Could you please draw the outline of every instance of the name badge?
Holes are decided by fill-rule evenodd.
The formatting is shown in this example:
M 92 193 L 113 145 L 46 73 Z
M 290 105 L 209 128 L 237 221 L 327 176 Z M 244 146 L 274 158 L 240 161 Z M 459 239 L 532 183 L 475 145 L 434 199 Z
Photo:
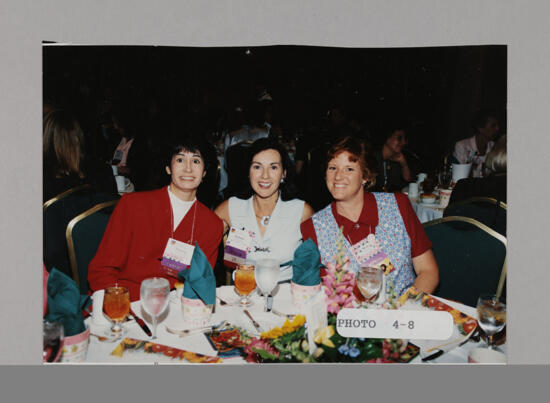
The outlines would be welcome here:
M 163 254 L 163 257 L 161 262 L 164 273 L 170 276 L 177 278 L 180 271 L 186 269 L 190 266 L 194 250 L 194 246 L 171 238 L 169 238 Z
M 247 255 L 251 252 L 252 244 L 254 233 L 243 228 L 241 229 L 231 227 L 227 239 L 224 252 L 224 260 L 228 266 L 234 266 L 242 264 L 246 264 Z
M 386 276 L 395 269 L 388 256 L 382 249 L 374 234 L 369 234 L 366 238 L 351 247 L 351 251 L 359 264 L 361 265 L 381 268 Z

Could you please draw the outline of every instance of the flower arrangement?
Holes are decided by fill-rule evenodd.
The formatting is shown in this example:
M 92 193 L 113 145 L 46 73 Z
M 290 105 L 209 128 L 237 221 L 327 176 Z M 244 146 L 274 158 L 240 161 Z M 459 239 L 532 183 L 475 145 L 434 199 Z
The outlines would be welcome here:
M 338 252 L 335 258 L 335 264 L 328 263 L 322 275 L 322 283 L 327 299 L 328 325 L 323 329 L 318 329 L 314 338 L 316 348 L 311 356 L 307 339 L 305 316 L 299 315 L 291 322 L 287 320 L 281 327 L 276 327 L 267 332 L 261 333 L 260 338 L 253 338 L 249 345 L 245 348 L 246 360 L 250 362 L 368 362 L 376 363 L 407 362 L 418 354 L 418 348 L 402 340 L 357 338 L 346 338 L 339 335 L 336 331 L 336 320 L 338 312 L 343 308 L 354 308 L 355 296 L 354 292 L 355 282 L 355 274 L 347 270 L 347 259 L 344 246 L 342 229 L 341 227 L 337 244 Z M 393 284 L 388 277 L 388 288 L 387 301 L 383 306 L 387 309 L 396 309 L 399 305 Z
M 348 338 L 342 337 L 335 331 L 336 325 L 336 315 L 328 314 L 328 326 L 317 331 L 314 340 L 317 347 L 310 356 L 304 316 L 299 315 L 291 322 L 287 320 L 282 327 L 277 327 L 261 334 L 259 338 L 253 338 L 244 351 L 247 362 L 264 363 L 285 363 L 300 362 L 304 363 L 319 362 L 353 362 L 384 363 L 407 362 L 418 354 L 418 348 L 401 340 L 383 339 Z
M 249 345 L 245 348 L 246 360 L 249 362 L 314 362 L 314 357 L 309 356 L 309 346 L 306 339 L 305 317 L 302 315 L 297 315 L 292 322 L 287 319 L 281 327 L 276 327 L 267 332 L 260 333 L 260 338 L 253 338 Z

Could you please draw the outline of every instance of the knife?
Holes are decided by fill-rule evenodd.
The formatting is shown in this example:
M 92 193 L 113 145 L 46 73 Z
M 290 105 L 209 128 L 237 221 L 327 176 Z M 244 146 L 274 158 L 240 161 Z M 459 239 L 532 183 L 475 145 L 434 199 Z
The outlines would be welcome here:
M 422 362 L 424 362 L 432 360 L 437 358 L 443 354 L 444 352 L 444 350 L 438 349 L 435 353 L 421 359 Z
M 254 326 L 258 332 L 261 332 L 261 330 L 260 326 L 251 315 L 247 309 L 243 310 L 243 311 L 251 320 Z
M 152 332 L 151 331 L 146 324 L 143 319 L 142 319 L 136 315 L 134 311 L 130 308 L 130 313 L 134 318 L 138 324 L 146 334 L 150 337 L 152 336 Z

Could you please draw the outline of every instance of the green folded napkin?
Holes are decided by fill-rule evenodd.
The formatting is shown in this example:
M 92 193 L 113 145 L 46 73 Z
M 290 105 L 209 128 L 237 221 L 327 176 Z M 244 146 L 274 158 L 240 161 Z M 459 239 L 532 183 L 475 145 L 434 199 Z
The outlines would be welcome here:
M 183 296 L 187 298 L 194 299 L 200 298 L 206 305 L 214 304 L 216 296 L 216 282 L 213 270 L 206 256 L 197 244 L 196 245 L 193 254 L 190 267 L 179 272 L 178 278 L 185 283 L 184 287 Z
M 62 323 L 64 330 L 64 334 L 66 337 L 75 335 L 81 333 L 86 330 L 82 313 L 91 303 L 91 298 L 87 295 L 81 295 L 79 289 L 74 280 L 55 268 L 52 268 L 49 274 L 47 282 L 47 289 L 48 311 L 45 317 L 46 320 L 52 322 L 58 322 Z
M 320 269 L 322 266 L 320 259 L 320 254 L 316 245 L 312 239 L 308 239 L 297 248 L 294 253 L 294 258 L 292 262 L 293 272 L 292 282 L 299 285 L 308 286 L 312 286 L 320 284 L 321 281 L 320 276 Z

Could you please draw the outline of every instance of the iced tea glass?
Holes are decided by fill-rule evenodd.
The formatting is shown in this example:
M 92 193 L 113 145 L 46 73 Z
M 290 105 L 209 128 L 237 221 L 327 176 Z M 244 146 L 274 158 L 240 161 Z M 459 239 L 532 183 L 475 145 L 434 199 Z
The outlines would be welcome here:
M 256 289 L 255 272 L 254 265 L 244 264 L 245 265 L 240 265 L 236 268 L 234 282 L 236 292 L 241 296 L 239 303 L 240 306 L 250 306 L 252 302 L 249 297 L 252 292 Z
M 130 300 L 128 288 L 119 286 L 106 287 L 103 302 L 103 310 L 105 314 L 113 323 L 112 327 L 108 331 L 106 336 L 117 339 L 121 338 L 124 332 L 120 323 L 125 320 L 129 313 L 130 307 Z

